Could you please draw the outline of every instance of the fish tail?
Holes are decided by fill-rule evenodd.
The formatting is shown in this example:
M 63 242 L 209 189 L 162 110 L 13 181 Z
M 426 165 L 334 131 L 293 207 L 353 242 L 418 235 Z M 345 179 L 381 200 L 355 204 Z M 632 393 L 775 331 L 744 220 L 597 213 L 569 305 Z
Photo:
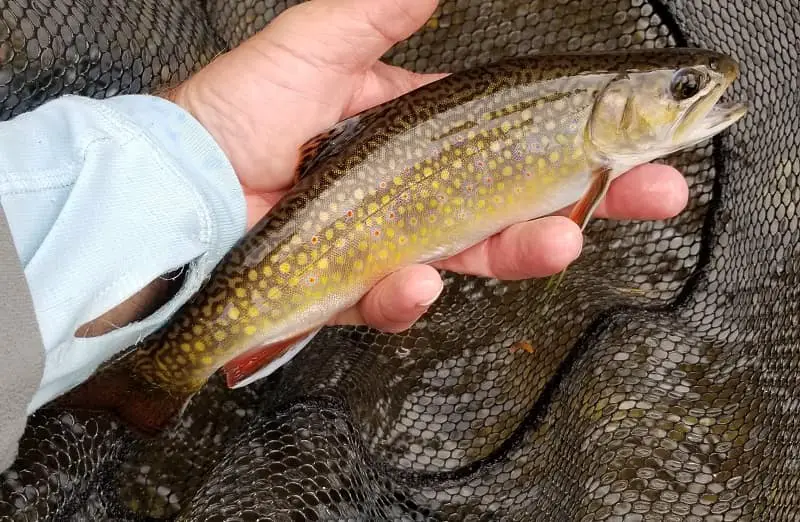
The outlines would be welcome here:
M 120 360 L 97 372 L 85 382 L 50 403 L 47 407 L 51 407 L 97 412 L 107 412 L 116 416 L 135 432 L 145 437 L 153 437 L 174 425 L 195 392 L 177 392 L 143 380 L 132 368 L 133 357 Z

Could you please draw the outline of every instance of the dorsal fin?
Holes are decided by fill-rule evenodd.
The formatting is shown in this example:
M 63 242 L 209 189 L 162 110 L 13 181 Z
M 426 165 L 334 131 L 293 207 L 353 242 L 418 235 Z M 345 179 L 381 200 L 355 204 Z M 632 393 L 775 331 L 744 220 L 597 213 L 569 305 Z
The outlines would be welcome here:
M 326 131 L 315 136 L 300 147 L 298 163 L 295 173 L 295 182 L 300 180 L 313 170 L 313 167 L 339 152 L 346 143 L 365 126 L 369 118 L 365 118 L 365 113 L 361 113 L 341 121 Z

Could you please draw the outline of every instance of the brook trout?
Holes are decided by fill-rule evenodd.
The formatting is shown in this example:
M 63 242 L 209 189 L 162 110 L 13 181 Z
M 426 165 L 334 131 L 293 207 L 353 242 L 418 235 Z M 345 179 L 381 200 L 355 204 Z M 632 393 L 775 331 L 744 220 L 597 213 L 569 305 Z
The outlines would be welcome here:
M 343 121 L 301 148 L 296 185 L 220 262 L 205 285 L 163 328 L 95 373 L 92 378 L 57 401 L 65 406 L 112 410 L 142 434 L 154 433 L 168 426 L 213 373 L 222 368 L 232 388 L 265 377 L 296 355 L 331 317 L 354 304 L 381 278 L 409 264 L 430 262 L 456 254 L 515 223 L 545 216 L 577 202 L 572 218 L 584 228 L 614 178 L 634 167 L 703 141 L 739 120 L 747 112 L 745 104 L 719 104 L 720 97 L 738 74 L 737 62 L 717 52 L 692 49 L 552 54 L 509 59 L 451 75 Z

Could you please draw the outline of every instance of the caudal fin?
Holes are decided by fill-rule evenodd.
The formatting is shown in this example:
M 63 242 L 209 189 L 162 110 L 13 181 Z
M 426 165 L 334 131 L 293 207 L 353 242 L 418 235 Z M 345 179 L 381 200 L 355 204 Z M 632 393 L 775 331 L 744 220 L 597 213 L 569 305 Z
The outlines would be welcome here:
M 49 408 L 53 407 L 89 411 L 110 412 L 118 417 L 135 432 L 146 437 L 152 437 L 169 428 L 175 424 L 194 393 L 176 393 L 144 381 L 131 370 L 124 359 L 101 370 L 85 382 L 64 395 L 56 399 L 45 407 Z

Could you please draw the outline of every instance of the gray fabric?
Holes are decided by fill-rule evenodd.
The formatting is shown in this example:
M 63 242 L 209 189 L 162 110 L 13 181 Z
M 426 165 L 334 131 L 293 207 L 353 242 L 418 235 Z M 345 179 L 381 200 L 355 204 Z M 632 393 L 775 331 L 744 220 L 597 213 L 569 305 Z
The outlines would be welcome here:
M 15 458 L 19 440 L 25 428 L 27 406 L 38 387 L 43 373 L 44 359 L 41 339 L 30 294 L 4 212 L 0 207 L 0 287 L 4 293 L 0 303 L 0 396 L 0 472 L 9 467 Z

